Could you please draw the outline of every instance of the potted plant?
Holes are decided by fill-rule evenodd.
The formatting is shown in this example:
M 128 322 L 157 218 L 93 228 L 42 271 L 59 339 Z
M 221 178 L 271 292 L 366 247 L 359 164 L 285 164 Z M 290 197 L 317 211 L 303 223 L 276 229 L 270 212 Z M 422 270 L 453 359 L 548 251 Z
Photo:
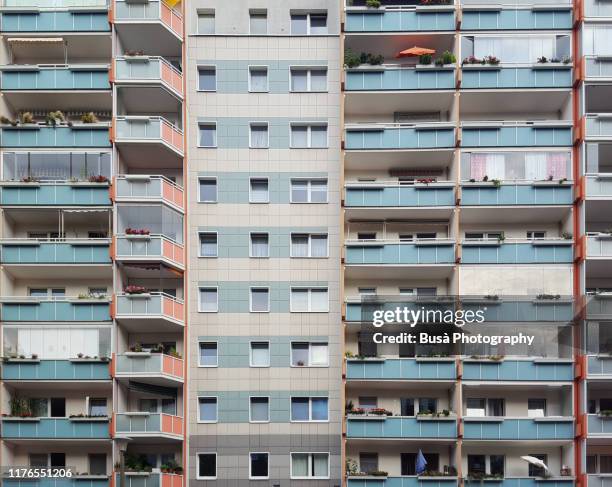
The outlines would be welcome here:
M 419 57 L 419 64 L 424 65 L 430 65 L 432 62 L 432 55 L 430 54 L 424 54 Z
M 360 57 L 359 55 L 355 53 L 350 49 L 346 49 L 345 51 L 344 58 L 344 63 L 346 67 L 350 68 L 354 68 L 360 65 L 361 64 Z
M 96 115 L 92 112 L 88 112 L 81 115 L 80 119 L 82 123 L 87 124 L 98 123 L 99 121 Z
M 499 188 L 501 185 L 501 180 L 499 179 L 492 179 L 491 181 L 496 188 Z
M 133 285 L 129 285 L 124 288 L 124 292 L 127 294 L 142 294 L 146 293 L 147 289 L 143 286 Z
M 19 121 L 23 124 L 33 124 L 35 123 L 34 116 L 31 112 L 26 111 L 19 114 Z
M 47 115 L 45 119 L 45 123 L 48 125 L 55 126 L 66 121 L 64 114 L 59 110 L 55 110 L 57 111 L 50 111 Z
M 129 227 L 125 229 L 125 234 L 128 235 L 140 235 L 145 236 L 150 234 L 150 230 L 144 228 L 140 229 L 135 229 Z
M 376 9 L 380 8 L 381 4 L 381 1 L 379 0 L 366 0 L 366 7 L 370 8 L 374 8 Z
M 500 59 L 494 56 L 490 55 L 484 58 L 484 62 L 487 64 L 495 66 L 499 65 L 501 61 L 500 60 Z
M 548 63 L 548 59 L 544 56 L 540 56 L 542 57 L 537 58 L 537 63 L 542 64 Z
M 296 365 L 300 367 L 303 367 L 305 365 L 304 362 L 305 361 L 300 360 L 296 362 Z
M 107 177 L 103 175 L 91 175 L 93 176 L 89 176 L 88 180 L 89 182 L 98 183 L 106 183 L 109 181 Z
M 571 240 L 573 238 L 573 234 L 569 232 L 563 232 L 561 236 L 566 240 Z

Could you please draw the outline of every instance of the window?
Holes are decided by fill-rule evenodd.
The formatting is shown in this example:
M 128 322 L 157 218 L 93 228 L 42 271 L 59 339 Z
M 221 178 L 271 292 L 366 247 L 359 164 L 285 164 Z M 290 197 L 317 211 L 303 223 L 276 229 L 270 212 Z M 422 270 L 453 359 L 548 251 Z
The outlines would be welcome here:
M 198 422 L 203 423 L 213 423 L 217 422 L 217 397 L 198 397 Z
M 327 68 L 304 68 L 296 67 L 290 69 L 291 77 L 291 91 L 296 92 L 323 92 L 327 91 Z
M 40 297 L 47 298 L 45 297 L 57 298 L 61 298 L 66 296 L 65 288 L 29 288 L 29 296 L 34 297 Z
M 327 137 L 327 124 L 291 124 L 291 148 L 325 148 L 328 146 Z
M 291 453 L 291 479 L 324 479 L 329 478 L 329 453 Z
M 371 240 L 376 240 L 377 234 L 374 232 L 358 232 L 357 235 L 357 239 L 360 240 L 370 241 Z
M 93 297 L 100 298 L 106 297 L 108 293 L 108 291 L 106 287 L 89 287 L 88 290 L 88 294 Z
M 546 235 L 546 231 L 527 231 L 526 233 L 527 239 L 531 240 L 544 239 L 545 239 Z
M 201 367 L 218 367 L 218 346 L 216 342 L 199 342 L 199 360 L 198 365 Z
M 465 240 L 499 240 L 503 236 L 503 232 L 493 231 L 495 232 L 465 232 Z
M 107 475 L 107 458 L 106 454 L 102 453 L 102 454 L 88 454 L 89 474 L 92 475 Z
M 249 479 L 266 479 L 269 477 L 268 464 L 269 454 L 267 453 L 255 452 L 257 453 L 249 453 Z
M 539 399 L 528 399 L 528 417 L 546 417 L 546 399 L 542 399 L 538 398 Z
M 250 35 L 267 35 L 267 10 L 264 9 L 262 10 L 251 9 L 249 13 L 250 19 Z
M 328 239 L 327 234 L 291 234 L 291 257 L 296 258 L 324 258 L 328 257 Z
M 199 233 L 200 247 L 200 257 L 217 257 L 218 255 L 217 233 L 213 232 L 209 232 L 205 233 Z
M 250 257 L 255 258 L 265 258 L 269 257 L 269 237 L 268 233 L 250 233 Z
M 369 411 L 378 407 L 377 397 L 375 396 L 360 396 L 358 399 L 359 408 L 366 410 L 364 411 Z
M 360 472 L 368 474 L 372 472 L 376 472 L 379 470 L 378 463 L 378 453 L 371 453 L 359 452 L 359 466 Z
M 29 466 L 32 467 L 47 467 L 48 465 L 48 455 L 44 453 L 40 454 L 31 454 L 33 453 L 29 454 Z
M 249 148 L 269 148 L 268 131 L 268 123 L 250 123 Z
M 329 362 L 328 343 L 303 342 L 292 342 L 291 347 L 291 365 L 299 367 L 307 366 L 308 367 L 315 367 L 328 366 Z
M 199 147 L 216 147 L 217 143 L 216 132 L 216 124 L 199 124 Z
M 327 203 L 327 180 L 291 179 L 291 203 Z
M 437 399 L 433 398 L 419 398 L 419 412 L 428 412 L 433 413 L 437 412 Z
M 198 11 L 197 16 L 197 30 L 198 34 L 203 35 L 211 35 L 215 34 L 215 14 L 214 10 L 206 10 L 202 11 Z
M 249 69 L 249 92 L 269 92 L 268 83 L 268 66 L 250 66 Z
M 534 465 L 530 463 L 528 466 L 528 477 L 545 477 L 546 473 L 545 469 L 542 467 Z M 529 454 L 527 455 L 532 456 L 541 460 L 547 465 L 547 454 Z
M 269 186 L 267 178 L 250 178 L 250 184 L 249 203 L 269 203 Z
M 199 312 L 218 312 L 218 292 L 217 288 L 199 288 Z
M 250 422 L 269 422 L 269 397 L 250 397 Z
M 217 463 L 217 453 L 198 453 L 197 456 L 198 460 L 197 465 L 197 479 L 216 479 L 217 475 L 216 471 Z
M 266 312 L 266 313 L 270 311 L 270 297 L 269 288 L 251 288 L 250 293 L 250 312 Z
M 106 398 L 89 398 L 89 416 L 107 416 L 107 402 Z
M 216 179 L 212 178 L 199 178 L 199 202 L 208 203 L 217 203 L 217 183 Z
M 401 476 L 411 476 L 416 475 L 416 453 L 400 453 L 401 471 Z
M 486 455 L 468 455 L 468 475 L 482 475 L 486 474 Z
M 305 422 L 328 421 L 328 398 L 316 397 L 291 397 L 291 421 L 298 422 Z
M 373 287 L 375 288 L 358 287 L 358 292 L 359 296 L 376 296 L 377 294 L 377 288 Z
M 290 305 L 291 312 L 328 312 L 328 288 L 291 288 Z
M 268 342 L 251 342 L 250 347 L 250 367 L 270 367 L 270 347 Z
M 480 417 L 487 416 L 505 416 L 505 401 L 501 398 L 468 398 L 467 401 L 466 416 L 476 416 Z
M 198 66 L 198 91 L 216 91 L 216 67 L 212 66 Z
M 327 24 L 327 13 L 310 13 L 308 14 L 291 14 L 291 35 L 325 35 L 328 33 Z
M 492 475 L 498 475 L 503 477 L 505 473 L 505 455 L 490 455 L 489 458 L 490 465 L 490 469 L 489 473 Z
M 400 398 L 400 412 L 401 416 L 415 416 L 414 399 L 410 398 Z

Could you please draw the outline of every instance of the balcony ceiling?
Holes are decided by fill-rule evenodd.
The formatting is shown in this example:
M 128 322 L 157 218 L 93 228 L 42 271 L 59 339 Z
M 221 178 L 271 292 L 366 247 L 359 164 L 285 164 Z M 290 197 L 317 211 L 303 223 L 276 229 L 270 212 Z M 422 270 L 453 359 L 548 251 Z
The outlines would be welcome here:
M 58 387 L 65 391 L 74 391 L 91 393 L 96 392 L 112 392 L 112 380 L 87 381 L 75 380 L 68 380 L 64 381 L 60 380 L 47 381 L 41 380 L 11 380 L 3 379 L 4 383 L 9 389 L 23 391 L 36 391 L 40 393 L 41 389 L 56 390 Z
M 95 112 L 112 112 L 112 100 L 110 86 L 109 84 L 108 90 L 76 91 L 41 91 L 37 90 L 27 91 L 3 91 L 3 97 L 13 109 L 16 113 L 26 110 L 36 111 L 45 110 L 54 110 L 61 106 L 62 111 Z
M 91 279 L 93 275 L 97 279 L 112 279 L 112 264 L 42 264 L 3 264 L 3 268 L 8 274 L 17 279 L 55 279 L 61 274 L 62 278 L 67 279 Z
M 522 224 L 541 223 L 560 222 L 569 217 L 571 210 L 571 206 L 548 206 L 536 207 L 532 206 L 504 207 L 490 206 L 488 207 L 461 207 L 461 220 L 462 224 L 482 224 L 486 222 L 498 224 L 504 224 L 509 223 Z
M 46 229 L 51 221 L 57 223 L 57 229 L 59 232 L 60 218 L 60 212 L 61 208 L 30 208 L 26 209 L 18 208 L 3 209 L 8 221 L 12 224 L 18 224 L 21 228 L 35 230 L 37 226 L 43 225 Z M 86 227 L 92 230 L 99 230 L 104 231 L 109 230 L 110 222 L 111 208 L 88 209 L 78 210 L 74 212 L 69 209 L 64 208 L 64 224 L 67 237 L 70 237 L 70 226 Z
M 375 54 L 382 54 L 390 62 L 400 62 L 400 60 L 395 59 L 396 54 L 402 50 L 415 46 L 433 49 L 436 49 L 436 56 L 447 50 L 452 51 L 452 47 L 454 42 L 454 32 L 450 33 L 434 33 L 388 34 L 376 32 L 371 34 L 348 34 L 346 37 L 346 47 L 357 53 L 364 52 Z M 408 62 L 404 59 L 402 62 Z
M 604 223 L 608 228 L 610 221 L 610 205 L 612 201 L 612 196 L 611 198 L 595 200 L 589 198 L 585 202 L 585 221 L 587 230 L 589 230 L 589 223 Z
M 586 274 L 590 279 L 597 278 L 602 278 L 606 279 L 612 277 L 612 256 L 608 257 L 596 258 L 588 257 L 586 261 Z
M 117 320 L 125 330 L 131 333 L 156 332 L 169 332 L 173 333 L 178 332 L 182 332 L 184 326 L 162 317 L 153 316 L 151 317 L 141 317 L 117 318 Z
M 374 220 L 397 219 L 416 221 L 443 220 L 448 222 L 453 214 L 454 207 L 420 207 L 404 208 L 382 207 L 372 207 L 370 208 L 345 208 L 345 218 L 347 221 L 356 220 Z
M 345 153 L 345 168 L 349 171 L 379 170 L 402 169 L 440 169 L 448 167 L 452 162 L 454 149 L 435 149 L 431 150 L 407 151 L 349 151 Z
M 178 168 L 182 168 L 183 162 L 182 157 L 172 150 L 159 142 L 141 143 L 131 142 L 117 143 L 118 150 L 122 161 L 127 167 L 135 169 L 160 170 L 173 170 Z
M 176 36 L 159 22 L 145 23 L 124 23 L 116 21 L 115 26 L 121 45 L 128 46 L 130 50 L 137 51 L 144 51 L 145 54 L 157 55 L 165 57 L 175 57 L 180 55 L 182 47 L 181 42 Z
M 345 97 L 345 111 L 348 124 L 352 115 L 367 116 L 379 115 L 386 116 L 395 112 L 433 112 L 435 111 L 446 112 L 451 110 L 454 97 L 454 91 L 442 91 L 383 92 L 346 92 Z
M 456 380 L 426 380 L 420 379 L 412 381 L 402 380 L 383 380 L 379 379 L 371 380 L 360 380 L 348 379 L 346 383 L 347 392 L 363 393 L 367 392 L 367 395 L 375 396 L 380 392 L 397 392 L 399 396 L 401 393 L 411 391 L 418 392 L 423 390 L 425 383 L 427 390 L 446 391 L 454 389 Z
M 534 90 L 516 91 L 462 91 L 460 95 L 460 108 L 462 115 L 473 115 L 496 114 L 493 120 L 503 120 L 499 113 L 516 114 L 518 120 L 545 119 L 550 117 L 549 113 L 555 113 L 564 109 L 570 100 L 572 90 L 566 89 L 551 90 L 540 91 Z M 534 107 L 538 108 L 538 112 L 534 113 Z
M 162 87 L 160 82 L 159 86 L 122 86 L 118 88 L 118 103 L 123 113 L 133 114 L 152 113 L 181 113 L 181 105 L 177 98 L 167 90 Z

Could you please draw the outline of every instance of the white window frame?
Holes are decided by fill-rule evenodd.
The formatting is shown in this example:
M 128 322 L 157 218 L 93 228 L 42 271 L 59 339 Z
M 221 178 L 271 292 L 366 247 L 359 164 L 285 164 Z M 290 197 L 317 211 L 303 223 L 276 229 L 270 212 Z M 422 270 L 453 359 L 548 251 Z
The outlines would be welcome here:
M 290 286 L 290 313 L 329 313 L 329 287 L 322 286 L 320 287 L 316 286 L 312 287 L 296 286 Z M 313 289 L 326 289 L 328 298 L 327 301 L 327 306 L 325 310 L 319 311 L 312 311 L 312 300 L 311 298 Z M 308 289 L 308 309 L 305 311 L 298 310 L 294 310 L 293 302 L 292 298 L 294 290 L 298 290 L 301 289 Z
M 297 121 L 293 122 L 290 122 L 290 149 L 316 149 L 320 150 L 329 149 L 329 122 L 320 122 Z M 325 127 L 326 129 L 326 141 L 324 146 L 320 147 L 312 147 L 312 126 Z M 295 146 L 293 142 L 293 127 L 307 127 L 307 145 L 303 147 Z
M 256 121 L 254 122 L 249 122 L 249 149 L 269 149 L 269 122 L 260 122 Z M 265 146 L 261 147 L 256 147 L 253 145 L 252 134 L 252 127 L 266 127 L 266 142 Z
M 219 245 L 218 238 L 218 232 L 216 231 L 198 231 L 198 257 L 201 258 L 210 259 L 214 259 L 218 258 L 218 249 Z M 215 255 L 213 256 L 206 256 L 201 254 L 201 235 L 212 235 L 214 234 L 216 238 L 216 248 Z
M 218 146 L 217 127 L 217 123 L 215 122 L 199 122 L 197 123 L 198 127 L 198 143 L 197 147 L 200 148 L 217 148 Z M 201 138 L 200 135 L 200 130 L 202 126 L 214 126 L 214 144 L 209 146 L 210 145 L 200 145 Z
M 270 313 L 270 288 L 266 286 L 251 286 L 249 289 L 249 307 L 250 313 Z M 253 290 L 265 290 L 263 289 L 267 290 L 268 301 L 267 304 L 267 309 L 264 311 L 257 311 L 253 310 Z
M 218 368 L 219 360 L 219 346 L 218 341 L 198 340 L 198 367 L 201 368 Z M 203 344 L 215 344 L 216 348 L 216 364 L 214 365 L 206 365 L 201 363 L 200 360 L 201 355 L 200 354 L 200 345 Z
M 197 423 L 202 424 L 214 424 L 218 423 L 218 409 L 219 411 L 218 397 L 216 396 L 202 396 L 198 395 L 197 398 L 198 402 L 197 415 Z M 200 417 L 200 408 L 199 403 L 200 399 L 214 399 L 215 401 L 215 420 L 202 420 Z
M 209 177 L 203 176 L 205 177 L 198 177 L 198 203 L 209 204 L 214 204 L 218 203 L 218 181 L 217 177 Z M 215 185 L 215 190 L 216 196 L 215 200 L 208 201 L 202 200 L 200 198 L 201 194 L 200 189 L 200 181 L 214 181 Z
M 295 15 L 306 15 L 306 34 L 294 34 L 291 29 L 290 35 L 295 36 L 305 36 L 303 35 L 309 36 L 313 35 L 318 36 L 326 36 L 330 35 L 329 30 L 329 13 L 327 10 L 323 12 L 308 12 L 302 13 L 294 12 L 290 12 L 290 26 L 291 24 L 291 17 Z M 320 16 L 325 15 L 326 20 L 327 34 L 311 34 L 311 16 L 316 16 Z
M 249 180 L 249 203 L 252 204 L 269 204 L 270 200 L 270 185 L 269 178 L 267 177 L 250 177 Z M 267 197 L 266 201 L 253 201 L 252 194 L 252 182 L 253 180 L 260 181 L 266 180 L 268 187 L 267 193 Z
M 269 65 L 248 65 L 248 89 L 249 93 L 269 93 Z M 262 71 L 265 69 L 266 75 L 266 85 L 265 90 L 256 90 L 252 89 L 251 78 L 251 71 L 253 70 L 257 71 L 258 70 Z
M 197 35 L 208 36 L 212 35 L 216 35 L 216 13 L 215 9 L 197 9 L 196 16 L 196 31 Z M 204 33 L 200 32 L 199 27 L 199 16 L 207 16 L 213 18 L 213 33 Z
M 254 36 L 264 36 L 268 35 L 268 12 L 267 8 L 263 8 L 265 9 L 250 9 L 249 12 L 249 35 Z M 256 34 L 252 32 L 251 25 L 252 16 L 257 15 L 261 16 L 265 15 L 266 19 L 266 30 L 265 34 Z
M 250 340 L 249 343 L 249 368 L 270 368 L 270 341 L 266 340 Z M 268 346 L 268 361 L 266 365 L 253 365 L 253 344 L 260 344 L 265 342 Z
M 218 456 L 217 452 L 196 452 L 196 460 L 197 458 L 196 467 L 196 480 L 216 480 L 217 478 L 218 464 L 217 459 L 218 461 Z M 215 476 L 200 476 L 199 471 L 199 455 L 215 455 Z
M 294 368 L 304 368 L 308 367 L 313 368 L 329 368 L 329 342 L 303 341 L 296 340 L 290 342 L 290 366 Z M 306 343 L 308 344 L 308 363 L 302 366 L 296 365 L 293 364 L 293 344 Z M 326 364 L 312 364 L 312 345 L 323 345 L 324 343 L 327 347 L 327 360 Z
M 298 480 L 309 480 L 330 479 L 330 452 L 299 452 L 292 451 L 290 454 L 290 478 Z M 313 459 L 313 455 L 327 455 L 327 464 L 328 468 L 327 471 L 327 475 L 323 477 L 307 476 L 293 476 L 293 455 L 295 454 L 308 455 L 309 471 L 311 471 L 311 468 Z
M 208 93 L 217 92 L 218 87 L 217 80 L 217 65 L 199 64 L 197 65 L 198 77 L 198 81 L 197 92 L 201 92 Z M 199 73 L 200 69 L 214 69 L 215 73 L 215 82 L 214 89 L 202 89 L 200 88 L 199 79 Z
M 249 232 L 249 256 L 250 258 L 261 259 L 269 258 L 270 256 L 270 236 L 269 232 Z M 252 250 L 252 239 L 253 235 L 266 235 L 268 239 L 267 246 L 267 254 L 264 256 L 254 256 Z
M 249 398 L 249 423 L 260 424 L 270 423 L 270 396 L 260 395 L 250 395 Z M 251 416 L 251 400 L 254 398 L 266 398 L 268 402 L 267 404 L 268 410 L 268 419 L 266 420 L 253 420 Z
M 218 286 L 198 286 L 198 312 L 201 313 L 217 313 L 219 309 L 219 293 Z M 207 289 L 212 290 L 213 288 L 216 292 L 216 307 L 214 311 L 212 310 L 208 311 L 202 310 L 201 306 L 200 293 L 199 295 L 201 289 Z
M 290 258 L 309 259 L 325 259 L 329 258 L 329 233 L 309 233 L 291 232 L 290 237 Z M 308 235 L 308 255 L 304 256 L 297 256 L 293 255 L 293 242 L 292 240 L 294 235 Z M 312 256 L 312 236 L 326 236 L 326 254 L 323 256 Z
M 249 457 L 249 480 L 264 480 L 269 479 L 270 471 L 270 454 L 269 452 L 257 451 L 249 451 L 248 455 Z M 254 454 L 267 455 L 267 471 L 268 475 L 264 477 L 265 476 L 253 476 L 252 473 L 251 455 L 253 455 Z
M 329 66 L 307 66 L 293 65 L 289 67 L 290 73 L 290 93 L 325 93 L 329 92 Z M 292 89 L 292 78 L 293 71 L 307 71 L 307 85 L 306 90 L 296 90 Z M 314 71 L 319 71 L 326 70 L 326 81 L 324 90 L 313 90 L 311 80 L 311 72 Z
M 290 183 L 289 193 L 290 197 L 290 204 L 329 204 L 329 183 L 328 179 L 324 178 L 291 178 L 289 183 Z M 307 181 L 307 192 L 308 198 L 306 202 L 293 201 L 292 196 L 292 183 L 295 181 Z M 326 185 L 326 190 L 325 194 L 326 196 L 325 201 L 319 202 L 312 202 L 312 181 L 325 181 Z
M 329 396 L 290 396 L 290 411 L 289 409 L 290 417 L 290 422 L 295 423 L 329 423 Z M 296 420 L 292 419 L 291 409 L 292 403 L 293 398 L 308 398 L 308 415 L 309 419 L 305 420 Z M 327 399 L 327 420 L 312 420 L 312 399 Z

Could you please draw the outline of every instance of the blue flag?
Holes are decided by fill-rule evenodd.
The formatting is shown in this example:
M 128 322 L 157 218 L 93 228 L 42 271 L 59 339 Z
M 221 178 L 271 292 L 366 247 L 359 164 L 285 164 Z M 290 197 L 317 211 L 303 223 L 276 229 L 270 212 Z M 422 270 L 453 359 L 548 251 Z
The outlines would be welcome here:
M 421 450 L 419 449 L 416 459 L 416 474 L 419 475 L 426 471 L 427 462 Z

